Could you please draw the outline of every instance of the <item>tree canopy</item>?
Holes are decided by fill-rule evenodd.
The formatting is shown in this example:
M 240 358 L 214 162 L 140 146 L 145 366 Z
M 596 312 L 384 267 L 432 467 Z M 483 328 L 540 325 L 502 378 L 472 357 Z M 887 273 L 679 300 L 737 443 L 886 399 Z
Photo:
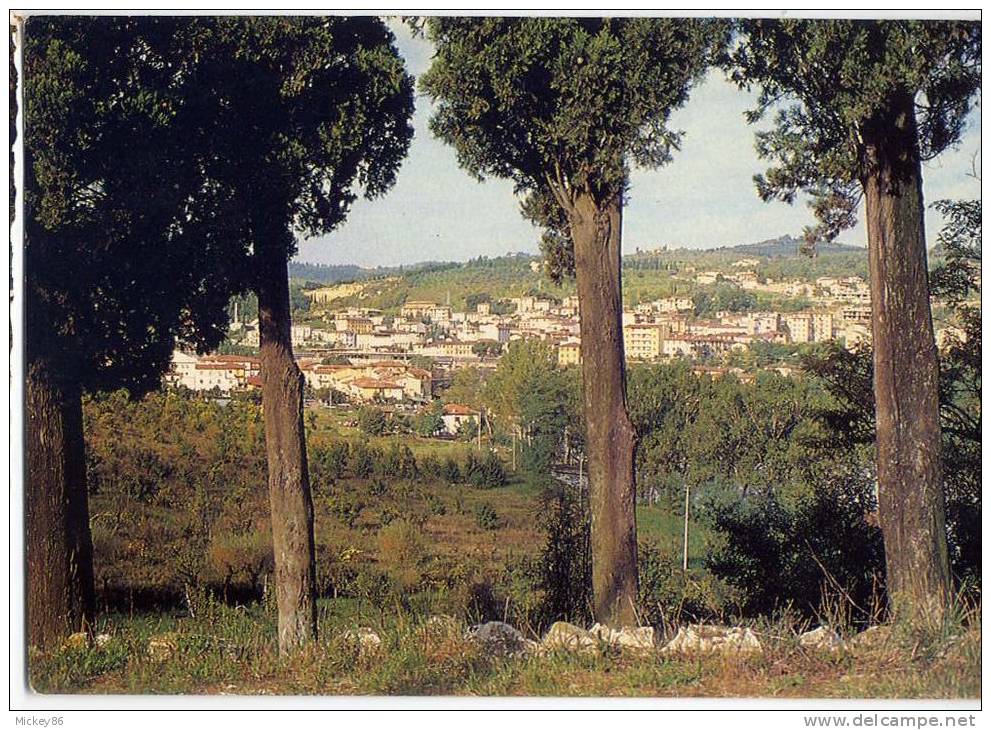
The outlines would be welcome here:
M 177 338 L 203 351 L 219 344 L 227 324 L 225 306 L 231 291 L 240 285 L 227 264 L 233 251 L 244 250 L 246 239 L 221 190 L 207 186 L 200 159 L 187 137 L 195 96 L 187 81 L 194 61 L 182 50 L 191 29 L 186 22 L 168 18 L 78 17 L 39 17 L 28 20 L 24 54 L 25 82 L 31 92 L 25 94 L 25 236 L 28 333 L 29 349 L 60 361 L 59 369 L 90 389 L 126 387 L 136 394 L 158 386 Z
M 490 176 L 512 179 L 519 194 L 525 194 L 524 215 L 550 230 L 544 246 L 559 257 L 555 271 L 570 270 L 566 213 L 573 195 L 583 191 L 601 199 L 624 191 L 630 164 L 652 169 L 669 162 L 683 135 L 668 126 L 670 113 L 685 103 L 692 85 L 699 81 L 725 36 L 722 22 L 702 19 L 599 18 L 430 18 L 426 30 L 437 51 L 433 65 L 421 79 L 421 87 L 439 103 L 430 127 L 434 134 L 455 148 L 460 165 L 480 180 Z
M 981 80 L 981 30 L 979 22 L 903 20 L 743 20 L 738 23 L 746 41 L 736 45 L 728 61 L 732 79 L 744 89 L 759 88 L 758 106 L 747 115 L 751 123 L 773 113 L 773 128 L 757 134 L 757 153 L 773 164 L 764 174 L 754 177 L 761 199 L 793 202 L 800 191 L 810 194 L 819 225 L 807 230 L 807 240 L 830 239 L 854 224 L 865 161 L 863 153 L 864 132 L 889 105 L 889 99 L 895 92 L 908 92 L 915 102 L 922 159 L 934 158 L 958 140 Z
M 254 214 L 269 216 L 273 225 L 307 236 L 325 235 L 343 222 L 359 193 L 373 198 L 391 187 L 412 138 L 413 81 L 395 47 L 393 35 L 377 17 L 222 17 L 209 20 L 192 41 L 191 52 L 200 59 L 194 69 L 196 86 L 209 92 L 200 96 L 200 112 L 212 146 L 211 174 L 220 184 L 231 186 Z M 294 254 L 294 236 L 284 236 L 285 256 Z

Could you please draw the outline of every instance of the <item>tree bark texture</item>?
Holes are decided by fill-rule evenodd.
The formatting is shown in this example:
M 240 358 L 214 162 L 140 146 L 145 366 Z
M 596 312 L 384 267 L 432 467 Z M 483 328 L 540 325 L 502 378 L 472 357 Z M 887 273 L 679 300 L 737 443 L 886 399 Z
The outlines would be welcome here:
M 638 595 L 637 550 L 633 456 L 635 435 L 627 410 L 625 362 L 622 322 L 621 266 L 622 202 L 617 194 L 602 204 L 588 195 L 578 196 L 569 218 L 575 253 L 575 268 L 581 313 L 581 337 L 584 414 L 586 425 L 591 518 L 591 540 L 594 614 L 597 621 L 614 626 L 636 626 L 636 603 Z
M 90 630 L 95 610 L 95 598 L 82 419 L 81 393 L 78 385 L 60 378 L 45 361 L 37 360 L 28 364 L 25 399 L 26 432 L 25 517 L 27 644 L 42 650 L 54 648 L 70 633 Z
M 863 184 L 866 202 L 871 287 L 879 517 L 884 539 L 889 602 L 896 615 L 914 614 L 940 620 L 947 605 L 950 585 L 941 461 L 937 352 L 935 347 L 929 292 L 919 145 L 912 95 L 901 94 L 864 129 Z
M 255 243 L 258 265 L 256 292 L 258 297 L 262 391 L 272 524 L 280 654 L 287 655 L 316 637 L 316 581 L 314 539 L 314 516 L 308 474 L 303 416 L 303 378 L 293 356 L 291 341 L 291 321 L 286 248 L 278 241 Z

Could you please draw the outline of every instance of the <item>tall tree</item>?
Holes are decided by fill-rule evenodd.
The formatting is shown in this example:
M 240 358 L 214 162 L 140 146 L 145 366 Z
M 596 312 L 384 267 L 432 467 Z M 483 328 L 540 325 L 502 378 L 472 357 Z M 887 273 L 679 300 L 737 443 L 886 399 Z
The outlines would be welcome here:
M 25 279 L 26 449 L 25 506 L 28 644 L 47 648 L 68 632 L 87 628 L 93 618 L 94 596 L 81 404 L 82 392 L 126 388 L 135 396 L 159 385 L 177 338 L 204 350 L 219 343 L 226 325 L 225 304 L 238 278 L 224 263 L 245 237 L 224 216 L 224 201 L 204 186 L 201 161 L 188 134 L 189 87 L 183 84 L 190 60 L 180 49 L 186 28 L 172 19 L 32 17 L 26 22 L 23 42 L 25 205 Z
M 435 135 L 455 147 L 461 165 L 480 180 L 487 175 L 511 179 L 526 198 L 523 213 L 547 229 L 548 264 L 557 274 L 574 269 L 581 309 L 584 402 L 591 497 L 594 612 L 600 622 L 629 625 L 636 621 L 637 555 L 633 453 L 635 434 L 627 413 L 621 313 L 621 237 L 623 201 L 631 164 L 654 169 L 668 162 L 681 136 L 666 126 L 671 111 L 685 103 L 691 85 L 700 79 L 723 35 L 720 22 L 701 19 L 430 18 L 425 27 L 437 50 L 433 63 L 422 79 L 422 87 L 439 105 L 430 125 Z
M 412 136 L 413 83 L 383 21 L 375 18 L 257 17 L 213 19 L 207 32 L 196 39 L 201 59 L 194 70 L 196 83 L 202 90 L 202 126 L 209 128 L 215 153 L 210 173 L 229 190 L 247 215 L 248 237 L 253 251 L 246 261 L 259 312 L 262 389 L 274 548 L 280 651 L 286 653 L 316 637 L 316 593 L 312 501 L 308 479 L 303 420 L 303 381 L 292 352 L 288 261 L 295 252 L 297 232 L 307 236 L 325 235 L 342 223 L 361 189 L 369 199 L 391 188 Z
M 895 612 L 939 618 L 950 596 L 940 452 L 938 373 L 927 277 L 921 161 L 939 154 L 958 139 L 981 79 L 981 24 L 961 21 L 890 21 L 752 20 L 742 22 L 744 38 L 732 55 L 733 78 L 743 87 L 760 86 L 759 107 L 750 115 L 753 121 L 780 105 L 772 130 L 758 134 L 758 152 L 775 165 L 756 181 L 761 198 L 793 201 L 798 191 L 810 192 L 819 224 L 806 230 L 807 243 L 834 236 L 853 223 L 860 199 L 865 197 L 871 286 L 879 514 L 885 542 L 888 593 Z

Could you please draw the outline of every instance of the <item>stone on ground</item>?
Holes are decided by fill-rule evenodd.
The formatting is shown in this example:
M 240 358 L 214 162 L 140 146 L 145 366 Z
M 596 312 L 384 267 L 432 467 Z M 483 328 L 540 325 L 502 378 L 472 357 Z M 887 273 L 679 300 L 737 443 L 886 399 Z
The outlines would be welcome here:
M 344 640 L 350 642 L 357 644 L 360 653 L 370 653 L 375 651 L 382 645 L 382 640 L 374 630 L 368 627 L 358 627 L 360 628 L 346 630 L 341 635 Z
M 827 626 L 821 626 L 816 629 L 804 633 L 799 636 L 799 644 L 804 647 L 809 649 L 836 652 L 845 649 L 845 643 L 838 633 L 833 629 Z
M 156 635 L 149 638 L 147 649 L 148 654 L 151 660 L 157 662 L 164 662 L 171 658 L 178 650 L 178 644 L 176 635 L 171 632 L 163 634 Z
M 700 624 L 680 627 L 674 638 L 660 651 L 665 654 L 697 654 L 714 653 L 741 654 L 760 653 L 763 649 L 754 632 L 748 628 L 715 626 Z
M 568 622 L 558 621 L 552 625 L 543 639 L 542 645 L 547 649 L 582 650 L 594 649 L 599 641 L 588 631 Z
M 492 621 L 474 626 L 467 631 L 465 639 L 478 644 L 485 650 L 495 655 L 504 656 L 520 653 L 530 650 L 532 642 L 528 642 L 520 632 L 509 624 L 498 621 Z
M 624 627 L 617 630 L 604 625 L 596 623 L 589 631 L 590 635 L 602 644 L 611 647 L 640 652 L 654 650 L 654 628 L 649 626 L 641 627 Z
M 63 649 L 83 649 L 88 647 L 89 643 L 89 636 L 84 632 L 75 632 L 67 637 L 62 646 Z

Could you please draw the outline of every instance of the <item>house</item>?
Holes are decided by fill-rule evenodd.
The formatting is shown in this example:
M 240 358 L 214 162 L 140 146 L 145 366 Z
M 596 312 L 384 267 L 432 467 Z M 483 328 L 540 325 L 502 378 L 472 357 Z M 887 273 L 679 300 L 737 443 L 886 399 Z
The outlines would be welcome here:
M 479 412 L 465 405 L 449 403 L 444 405 L 443 410 L 442 418 L 444 425 L 444 432 L 450 435 L 454 435 L 458 433 L 461 428 L 465 423 L 469 423 L 476 427 L 478 426 L 480 416 Z
M 446 305 L 440 305 L 431 301 L 408 301 L 402 307 L 400 313 L 401 317 L 405 320 L 421 320 L 426 319 L 432 322 L 443 322 L 450 321 L 452 316 L 452 311 L 450 306 Z
M 347 391 L 358 400 L 364 402 L 369 402 L 379 400 L 401 401 L 403 397 L 403 389 L 401 385 L 389 381 L 366 377 L 360 377 L 347 383 Z
M 564 367 L 581 364 L 581 357 L 580 340 L 576 339 L 570 339 L 561 343 L 558 347 L 558 362 L 559 366 Z
M 630 359 L 645 360 L 654 360 L 661 356 L 663 349 L 663 342 L 666 335 L 670 334 L 670 327 L 663 324 L 632 324 L 624 327 L 623 332 L 626 356 Z

